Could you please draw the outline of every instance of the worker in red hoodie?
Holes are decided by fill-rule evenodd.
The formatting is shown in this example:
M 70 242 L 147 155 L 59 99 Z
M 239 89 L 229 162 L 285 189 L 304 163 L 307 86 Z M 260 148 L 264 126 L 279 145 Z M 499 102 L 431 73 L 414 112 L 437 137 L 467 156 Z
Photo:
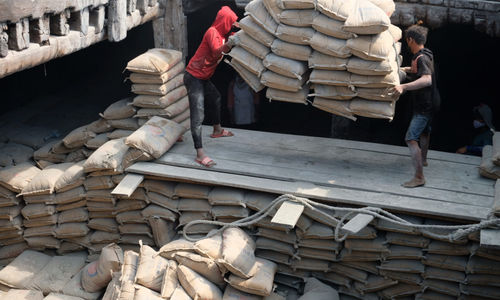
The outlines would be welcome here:
M 187 89 L 188 93 L 190 108 L 191 131 L 195 148 L 197 153 L 195 161 L 204 166 L 211 167 L 216 163 L 204 153 L 202 142 L 202 123 L 204 119 L 204 108 L 205 100 L 211 107 L 213 126 L 213 132 L 210 136 L 213 138 L 233 136 L 233 133 L 221 127 L 220 123 L 221 107 L 221 96 L 217 89 L 210 80 L 218 64 L 222 59 L 224 53 L 226 53 L 233 47 L 236 42 L 236 37 L 231 34 L 233 27 L 238 27 L 237 16 L 228 6 L 223 6 L 218 12 L 214 22 L 204 35 L 201 43 L 194 55 L 189 62 L 184 77 L 184 83 Z

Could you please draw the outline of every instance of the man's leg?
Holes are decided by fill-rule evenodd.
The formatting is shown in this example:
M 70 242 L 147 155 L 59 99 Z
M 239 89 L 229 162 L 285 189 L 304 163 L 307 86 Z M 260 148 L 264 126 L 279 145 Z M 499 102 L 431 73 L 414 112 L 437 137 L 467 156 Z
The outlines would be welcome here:
M 411 121 L 407 131 L 405 139 L 410 151 L 410 153 L 415 170 L 414 177 L 409 181 L 403 184 L 404 187 L 417 187 L 425 184 L 425 179 L 423 174 L 422 153 L 418 141 L 426 127 L 429 119 L 422 115 L 414 115 Z
M 430 133 L 423 133 L 420 137 L 420 145 L 422 157 L 422 165 L 424 166 L 428 166 L 427 159 L 427 154 L 429 146 L 430 140 Z
M 211 113 L 210 118 L 213 123 L 213 135 L 221 134 L 223 130 L 221 126 L 221 96 L 219 92 L 216 88 L 211 81 L 206 81 L 204 86 L 205 96 L 207 103 L 210 107 L 210 111 Z

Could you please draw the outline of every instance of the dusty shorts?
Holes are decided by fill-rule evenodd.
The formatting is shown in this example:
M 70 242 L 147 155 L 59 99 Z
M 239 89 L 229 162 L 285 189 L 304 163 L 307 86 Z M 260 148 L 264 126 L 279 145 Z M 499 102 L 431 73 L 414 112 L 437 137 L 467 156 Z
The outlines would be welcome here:
M 425 134 L 429 134 L 431 131 L 431 127 L 432 117 L 428 115 L 419 114 L 415 114 L 412 118 L 409 126 L 406 133 L 405 140 L 406 141 L 414 140 L 415 141 L 419 141 L 420 136 L 425 133 Z

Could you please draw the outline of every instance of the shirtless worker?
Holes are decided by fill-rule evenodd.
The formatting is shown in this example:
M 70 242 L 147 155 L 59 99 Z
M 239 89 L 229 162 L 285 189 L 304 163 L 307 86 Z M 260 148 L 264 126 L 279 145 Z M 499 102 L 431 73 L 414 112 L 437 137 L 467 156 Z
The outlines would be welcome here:
M 423 166 L 427 166 L 427 153 L 429 145 L 432 119 L 440 100 L 436 85 L 433 53 L 424 46 L 427 38 L 428 29 L 419 25 L 411 25 L 405 32 L 405 40 L 413 56 L 410 67 L 402 68 L 407 74 L 409 82 L 394 87 L 393 92 L 399 95 L 407 91 L 411 91 L 411 95 L 413 108 L 413 116 L 405 136 L 405 140 L 409 148 L 415 170 L 414 178 L 402 184 L 404 187 L 411 188 L 425 185 L 425 180 L 423 172 Z
M 218 12 L 214 22 L 204 35 L 201 43 L 194 55 L 189 62 L 184 75 L 184 83 L 187 88 L 190 108 L 191 131 L 196 152 L 195 162 L 207 167 L 215 166 L 215 162 L 205 154 L 202 144 L 202 123 L 204 119 L 204 108 L 205 100 L 211 107 L 213 124 L 213 132 L 210 136 L 213 138 L 233 136 L 233 133 L 221 127 L 221 96 L 217 89 L 210 80 L 218 64 L 222 59 L 224 53 L 226 53 L 234 46 L 236 39 L 231 33 L 233 27 L 238 27 L 237 16 L 228 6 L 223 6 Z

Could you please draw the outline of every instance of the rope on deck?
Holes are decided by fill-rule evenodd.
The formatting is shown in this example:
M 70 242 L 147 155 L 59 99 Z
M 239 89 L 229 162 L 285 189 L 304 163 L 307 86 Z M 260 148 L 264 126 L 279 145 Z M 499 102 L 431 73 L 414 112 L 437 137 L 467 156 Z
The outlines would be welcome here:
M 245 227 L 253 225 L 259 222 L 270 214 L 279 205 L 286 201 L 294 202 L 301 204 L 330 221 L 337 222 L 334 233 L 335 241 L 340 242 L 344 241 L 348 236 L 348 234 L 341 235 L 340 231 L 345 221 L 351 216 L 357 214 L 366 214 L 389 222 L 398 225 L 417 229 L 435 239 L 441 240 L 445 239 L 451 242 L 460 240 L 472 233 L 488 227 L 496 226 L 500 226 L 500 218 L 492 218 L 487 220 L 483 220 L 479 223 L 475 224 L 459 225 L 438 225 L 414 224 L 380 208 L 373 207 L 355 208 L 351 208 L 335 207 L 304 198 L 295 196 L 290 194 L 285 194 L 278 197 L 274 200 L 265 208 L 250 216 L 231 223 L 227 223 L 218 221 L 202 220 L 195 220 L 188 223 L 184 226 L 183 235 L 186 240 L 193 242 L 219 234 L 227 228 L 238 227 Z M 199 224 L 206 224 L 210 225 L 221 226 L 219 229 L 212 231 L 202 238 L 195 238 L 189 237 L 186 233 L 190 227 Z M 320 209 L 331 211 L 346 212 L 340 219 L 328 214 Z M 447 234 L 440 234 L 432 232 L 434 230 L 455 230 Z

